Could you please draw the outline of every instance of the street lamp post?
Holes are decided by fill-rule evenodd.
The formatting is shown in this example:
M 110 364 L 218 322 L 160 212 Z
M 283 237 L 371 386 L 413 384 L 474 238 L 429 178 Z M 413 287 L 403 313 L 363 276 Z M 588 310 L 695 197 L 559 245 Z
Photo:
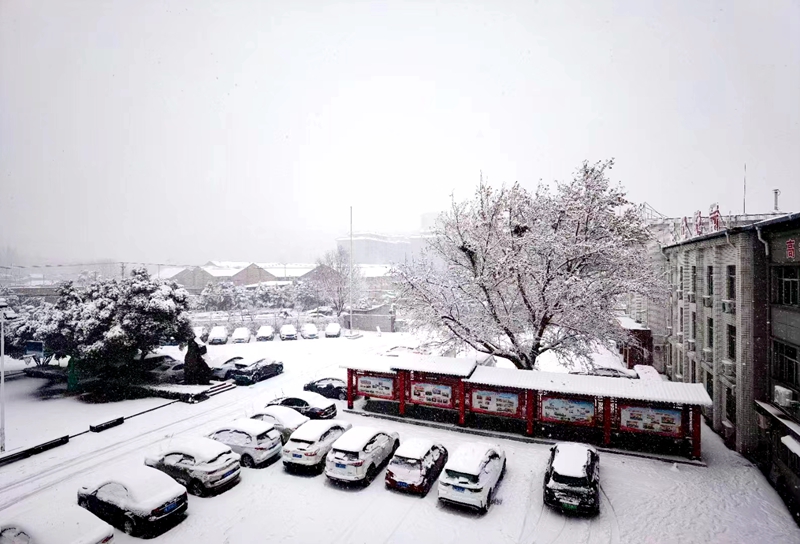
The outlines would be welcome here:
M 0 452 L 5 452 L 5 367 L 4 338 L 5 334 L 4 330 L 5 318 L 12 319 L 17 316 L 13 310 L 9 308 L 8 304 L 5 298 L 0 298 Z

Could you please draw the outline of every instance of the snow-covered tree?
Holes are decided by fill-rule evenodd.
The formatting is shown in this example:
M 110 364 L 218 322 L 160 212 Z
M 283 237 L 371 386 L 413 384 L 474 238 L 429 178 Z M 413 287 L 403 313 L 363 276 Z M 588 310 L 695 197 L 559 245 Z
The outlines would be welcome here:
M 336 315 L 340 316 L 349 304 L 351 287 L 353 292 L 353 301 L 359 301 L 363 290 L 363 277 L 358 267 L 354 266 L 352 270 L 352 283 L 351 279 L 350 260 L 349 252 L 339 245 L 336 250 L 326 252 L 317 262 L 317 268 L 313 271 L 309 286 L 316 291 L 321 302 L 333 309 Z
M 481 183 L 473 200 L 453 203 L 450 211 L 442 215 L 421 261 L 399 266 L 395 272 L 403 289 L 400 298 L 413 328 L 432 332 L 446 344 L 466 344 L 477 350 L 510 359 L 519 369 L 534 369 L 537 357 L 548 350 L 571 360 L 587 359 L 595 342 L 625 338 L 615 316 L 615 308 L 622 296 L 635 292 L 656 300 L 665 295 L 667 287 L 660 273 L 652 268 L 643 248 L 649 234 L 621 187 L 612 185 L 606 176 L 614 161 L 593 164 L 584 163 L 570 182 L 556 184 L 553 189 L 541 185 L 533 195 L 518 184 L 495 190 Z

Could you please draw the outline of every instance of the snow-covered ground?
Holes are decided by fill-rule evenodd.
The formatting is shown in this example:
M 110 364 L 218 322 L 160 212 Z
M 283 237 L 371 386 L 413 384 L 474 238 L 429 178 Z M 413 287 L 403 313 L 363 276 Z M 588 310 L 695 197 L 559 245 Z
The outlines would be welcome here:
M 240 484 L 218 496 L 205 498 L 190 497 L 188 517 L 176 527 L 156 538 L 155 542 L 239 543 L 260 542 L 312 543 L 396 542 L 523 543 L 647 543 L 800 542 L 800 531 L 779 498 L 757 469 L 737 454 L 726 449 L 719 438 L 704 427 L 703 448 L 707 468 L 601 453 L 602 502 L 600 515 L 594 518 L 566 516 L 542 506 L 542 480 L 549 447 L 506 440 L 496 440 L 506 450 L 509 467 L 487 516 L 438 505 L 435 487 L 425 499 L 385 490 L 380 479 L 365 489 L 337 487 L 323 477 L 286 474 L 280 462 L 260 469 L 245 469 Z M 359 340 L 327 339 L 211 346 L 209 350 L 213 357 L 226 357 L 244 350 L 283 359 L 286 373 L 253 386 L 238 388 L 195 405 L 177 403 L 130 420 L 123 425 L 98 434 L 90 433 L 77 438 L 67 445 L 0 469 L 0 519 L 12 517 L 16 509 L 36 508 L 44 516 L 60 504 L 75 503 L 78 485 L 99 470 L 119 470 L 143 463 L 144 455 L 172 436 L 202 435 L 221 423 L 246 415 L 273 397 L 299 388 L 309 379 L 342 373 L 337 366 L 347 358 L 378 352 L 397 344 L 413 345 L 413 338 L 406 335 L 366 335 Z M 380 426 L 399 433 L 401 441 L 416 437 L 430 438 L 452 449 L 475 438 L 470 435 L 343 413 L 339 415 L 355 425 Z M 117 531 L 117 542 L 137 541 Z

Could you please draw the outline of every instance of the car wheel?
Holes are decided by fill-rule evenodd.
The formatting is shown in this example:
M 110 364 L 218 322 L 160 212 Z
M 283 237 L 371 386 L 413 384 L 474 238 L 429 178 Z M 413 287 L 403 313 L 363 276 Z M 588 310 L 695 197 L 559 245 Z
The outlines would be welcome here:
M 123 523 L 122 531 L 129 535 L 134 536 L 137 532 L 137 525 L 134 519 L 130 517 L 126 517 Z
M 499 479 L 501 479 L 504 477 L 506 469 L 506 460 L 504 459 Z
M 78 499 L 78 504 L 80 507 L 87 508 L 88 504 L 86 498 L 82 497 Z
M 491 502 L 493 495 L 494 489 L 490 489 L 489 493 L 488 493 L 486 502 L 479 510 L 481 514 L 485 514 L 488 512 Z
M 345 392 L 340 392 L 338 396 L 339 400 L 341 400 L 343 401 L 347 399 L 347 396 Z
M 241 457 L 241 465 L 247 468 L 253 468 L 255 465 L 253 458 L 249 455 L 246 454 Z
M 373 463 L 369 468 L 363 482 L 364 487 L 368 486 L 375 478 L 377 474 L 377 469 Z
M 396 440 L 392 448 L 391 456 L 393 456 L 399 447 L 400 445 L 400 439 Z
M 227 371 L 224 376 L 225 381 L 226 380 L 230 380 L 232 376 L 232 375 L 230 371 Z
M 203 496 L 205 492 L 205 488 L 199 480 L 192 480 L 188 487 L 188 491 L 192 494 L 196 496 Z

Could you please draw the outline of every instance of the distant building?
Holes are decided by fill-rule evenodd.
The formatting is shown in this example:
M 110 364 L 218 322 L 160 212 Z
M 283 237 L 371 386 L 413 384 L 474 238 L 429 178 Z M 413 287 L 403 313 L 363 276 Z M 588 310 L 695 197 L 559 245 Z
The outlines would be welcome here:
M 358 264 L 375 264 L 379 265 L 404 262 L 410 257 L 411 249 L 410 239 L 406 236 L 400 236 L 361 232 L 363 233 L 354 233 L 352 240 L 353 252 L 353 263 Z M 337 238 L 337 245 L 345 250 L 350 251 L 351 238 L 348 236 Z
M 303 278 L 317 267 L 317 264 L 302 263 L 257 263 L 259 267 L 265 270 L 280 281 L 286 281 L 295 282 Z

